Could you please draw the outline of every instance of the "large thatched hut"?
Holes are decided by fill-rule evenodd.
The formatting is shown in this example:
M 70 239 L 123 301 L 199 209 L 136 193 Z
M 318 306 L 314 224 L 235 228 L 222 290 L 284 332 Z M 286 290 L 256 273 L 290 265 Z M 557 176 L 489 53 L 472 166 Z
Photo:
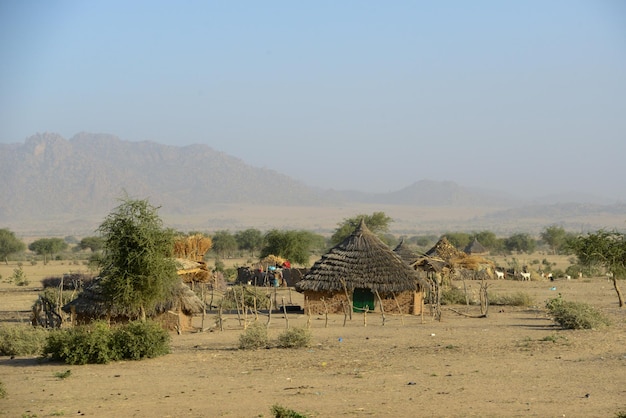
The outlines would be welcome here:
M 419 278 L 415 270 L 406 263 L 374 234 L 370 231 L 362 220 L 354 232 L 339 244 L 332 248 L 316 262 L 302 280 L 296 284 L 296 290 L 305 294 L 305 311 L 316 314 L 325 313 L 342 313 L 351 308 L 356 311 L 370 310 L 383 310 L 387 312 L 420 314 L 422 309 L 423 291 L 429 285 L 426 281 Z
M 134 319 L 134 315 L 124 308 L 115 306 L 102 294 L 101 279 L 97 277 L 90 281 L 83 289 L 79 296 L 62 307 L 63 311 L 70 315 L 71 321 L 75 325 L 83 324 L 100 319 L 115 323 L 122 323 Z M 191 328 L 193 315 L 202 312 L 204 308 L 203 302 L 197 296 L 188 286 L 181 282 L 175 288 L 170 297 L 157 305 L 154 319 L 163 324 L 166 329 L 175 330 L 182 330 Z

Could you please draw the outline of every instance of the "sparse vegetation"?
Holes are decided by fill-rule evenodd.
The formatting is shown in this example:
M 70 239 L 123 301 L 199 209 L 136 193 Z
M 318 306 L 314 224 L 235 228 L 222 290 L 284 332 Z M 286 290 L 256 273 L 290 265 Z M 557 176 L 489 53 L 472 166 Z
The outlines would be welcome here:
M 610 321 L 599 311 L 587 303 L 565 301 L 559 295 L 559 297 L 549 300 L 546 305 L 549 313 L 560 326 L 566 329 L 596 329 L 610 324 Z
M 0 381 L 0 399 L 6 398 L 7 394 L 6 390 L 2 381 Z
M 308 416 L 295 411 L 277 404 L 276 404 L 271 407 L 271 411 L 274 417 L 275 418 L 308 418 Z
M 492 305 L 521 306 L 532 306 L 534 302 L 533 298 L 528 294 L 524 292 L 516 292 L 512 294 L 489 294 L 489 303 Z
M 466 304 L 466 296 L 464 291 L 454 286 L 451 286 L 446 288 L 442 289 L 441 298 L 441 304 L 445 305 Z M 470 304 L 475 304 L 471 301 L 470 299 Z
M 54 376 L 59 379 L 65 379 L 71 376 L 71 370 L 67 369 L 69 370 L 67 370 L 63 372 L 56 372 Z

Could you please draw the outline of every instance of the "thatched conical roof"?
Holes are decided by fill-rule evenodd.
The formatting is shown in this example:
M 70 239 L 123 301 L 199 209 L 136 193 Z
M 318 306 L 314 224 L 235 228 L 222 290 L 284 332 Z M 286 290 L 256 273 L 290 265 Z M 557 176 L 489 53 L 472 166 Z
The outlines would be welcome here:
M 425 255 L 429 257 L 439 258 L 448 261 L 454 258 L 461 257 L 464 253 L 458 250 L 449 242 L 444 235 L 430 250 L 427 251 Z
M 344 291 L 344 283 L 346 289 L 350 291 L 357 288 L 363 288 L 383 293 L 416 290 L 418 285 L 429 286 L 426 282 L 419 278 L 416 272 L 374 234 L 367 227 L 362 219 L 360 224 L 350 236 L 331 249 L 316 262 L 302 280 L 296 284 L 296 290 L 301 291 L 324 291 L 335 292 Z
M 421 254 L 415 250 L 413 250 L 405 241 L 403 237 L 400 242 L 393 250 L 393 252 L 399 255 L 407 264 L 411 265 L 415 263 L 415 262 L 423 257 L 423 254 Z
M 474 238 L 472 242 L 464 249 L 464 252 L 468 254 L 483 254 L 488 252 L 486 248 L 476 239 L 478 238 Z

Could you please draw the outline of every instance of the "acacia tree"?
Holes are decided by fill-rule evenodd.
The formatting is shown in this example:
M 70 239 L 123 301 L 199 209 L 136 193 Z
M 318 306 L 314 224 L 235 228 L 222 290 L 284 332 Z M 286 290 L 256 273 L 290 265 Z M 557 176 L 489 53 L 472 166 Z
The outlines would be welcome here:
M 165 229 L 155 207 L 149 204 L 147 200 L 133 200 L 127 198 L 109 214 L 97 230 L 104 241 L 102 257 L 100 261 L 103 292 L 108 299 L 115 306 L 128 311 L 144 320 L 147 314 L 154 314 L 157 304 L 170 297 L 178 280 L 175 263 L 171 257 L 173 252 L 174 230 Z
M 548 245 L 554 254 L 558 254 L 561 248 L 566 244 L 567 234 L 564 228 L 557 225 L 551 225 L 544 230 L 540 235 L 542 240 Z
M 44 258 L 44 264 L 46 264 L 48 254 L 52 258 L 54 254 L 56 254 L 66 249 L 69 245 L 61 238 L 43 238 L 33 242 L 28 246 L 29 250 L 33 251 L 39 255 L 42 255 Z
M 275 229 L 266 233 L 264 240 L 265 244 L 261 251 L 260 258 L 263 258 L 271 254 L 285 258 L 293 262 L 304 265 L 308 264 L 311 253 L 313 249 L 318 248 L 325 242 L 323 237 L 308 231 L 300 230 L 280 231 Z
M 504 240 L 504 244 L 505 248 L 509 251 L 526 252 L 524 253 L 531 254 L 535 250 L 536 242 L 529 234 L 525 233 L 518 233 L 513 235 L 512 235 Z
M 601 230 L 594 233 L 590 233 L 585 236 L 579 236 L 569 241 L 569 246 L 573 251 L 582 265 L 589 266 L 600 266 L 605 268 L 611 275 L 614 288 L 617 294 L 620 308 L 624 306 L 624 300 L 617 281 L 618 277 L 626 275 L 626 240 L 625 235 L 614 231 L 612 232 Z
M 250 228 L 243 231 L 239 231 L 235 233 L 234 237 L 238 246 L 240 250 L 246 250 L 250 252 L 252 257 L 254 257 L 254 253 L 262 248 L 263 242 L 263 236 L 260 230 L 252 228 Z
M 374 212 L 372 215 L 360 214 L 352 218 L 347 218 L 337 225 L 338 227 L 330 239 L 332 245 L 336 245 L 342 242 L 347 237 L 354 232 L 359 225 L 362 219 L 364 220 L 367 227 L 371 232 L 379 236 L 384 242 L 384 234 L 389 230 L 389 223 L 393 221 L 392 219 L 383 212 Z
M 102 237 L 96 236 L 89 236 L 91 237 L 86 237 L 81 240 L 78 245 L 80 249 L 84 250 L 89 249 L 93 252 L 96 252 L 101 250 L 103 246 L 104 241 Z
M 235 238 L 231 232 L 227 230 L 221 230 L 216 232 L 211 238 L 213 244 L 212 249 L 218 256 L 224 258 L 227 254 L 231 254 L 237 250 L 238 246 L 237 242 Z
M 8 263 L 8 257 L 9 255 L 23 251 L 26 249 L 26 245 L 22 241 L 17 238 L 13 232 L 7 229 L 0 229 L 0 258 L 4 260 L 7 265 Z

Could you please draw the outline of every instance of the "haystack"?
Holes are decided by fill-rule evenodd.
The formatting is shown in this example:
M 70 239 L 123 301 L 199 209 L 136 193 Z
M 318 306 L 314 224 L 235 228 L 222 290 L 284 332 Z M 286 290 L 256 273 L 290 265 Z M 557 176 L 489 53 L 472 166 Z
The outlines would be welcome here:
M 193 287 L 195 283 L 207 283 L 211 281 L 211 276 L 205 261 L 195 261 L 183 258 L 176 258 L 175 261 L 178 276 L 180 277 L 183 283 L 189 284 Z
M 360 224 L 351 235 L 330 250 L 317 261 L 295 288 L 305 296 L 305 309 L 313 313 L 342 313 L 351 307 L 356 311 L 381 309 L 380 302 L 384 312 L 397 312 L 419 314 L 422 308 L 423 292 L 428 285 L 426 281 L 419 278 L 415 271 L 374 234 L 368 228 L 362 219 Z

